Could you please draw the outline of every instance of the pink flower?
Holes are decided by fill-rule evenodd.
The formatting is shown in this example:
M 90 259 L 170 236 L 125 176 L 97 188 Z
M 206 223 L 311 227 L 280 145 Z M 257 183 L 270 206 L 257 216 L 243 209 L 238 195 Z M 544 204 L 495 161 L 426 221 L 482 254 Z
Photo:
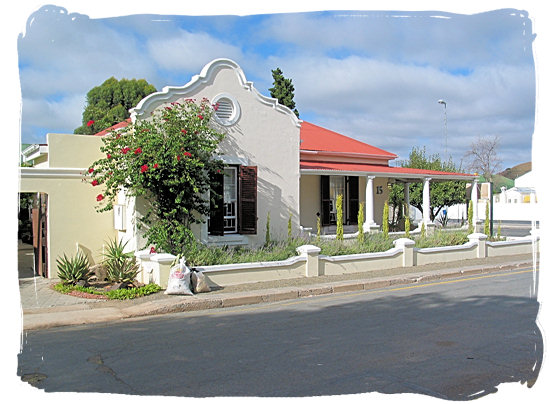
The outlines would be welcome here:
M 142 165 L 141 168 L 141 173 L 145 173 L 148 169 L 148 165 L 144 164 L 146 165 Z
M 94 120 L 89 120 L 87 123 L 87 127 L 88 127 L 92 126 L 95 122 Z
M 111 157 L 111 154 L 107 154 L 107 158 L 110 159 L 111 159 L 112 155 Z
M 154 246 L 153 245 L 150 249 L 150 254 L 155 254 L 156 252 L 156 250 Z
M 192 157 L 192 154 L 188 152 L 186 152 L 185 151 L 184 156 L 188 157 Z
M 201 120 L 205 118 L 201 115 L 198 115 L 198 118 Z
M 91 182 L 92 186 L 96 186 L 100 183 L 96 180 L 94 180 Z
M 131 149 L 128 147 L 124 147 L 121 151 L 122 154 L 127 154 L 127 152 Z
M 155 167 L 155 169 L 159 167 L 159 166 L 156 162 L 153 166 L 154 169 Z
M 187 134 L 187 132 L 184 128 L 183 130 L 182 128 L 181 133 L 186 134 Z
M 217 111 L 219 108 L 219 103 L 217 103 L 213 105 L 214 110 Z
M 134 154 L 138 154 L 142 153 L 142 150 L 139 146 L 134 152 Z
M 98 202 L 103 200 L 104 198 L 105 197 L 101 194 L 97 195 L 96 199 Z
M 89 168 L 88 171 L 88 173 L 93 173 L 94 169 L 93 168 Z
M 181 156 L 178 155 L 177 158 L 178 162 L 179 160 L 180 162 Z
M 173 108 L 169 107 L 165 107 L 165 110 L 170 110 Z

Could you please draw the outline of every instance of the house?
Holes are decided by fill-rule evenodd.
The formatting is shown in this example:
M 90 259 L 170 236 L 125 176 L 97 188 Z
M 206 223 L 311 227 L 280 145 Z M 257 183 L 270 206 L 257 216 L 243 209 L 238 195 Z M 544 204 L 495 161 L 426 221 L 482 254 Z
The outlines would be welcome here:
M 424 206 L 429 206 L 429 185 L 435 181 L 458 180 L 475 181 L 477 177 L 469 174 L 442 172 L 389 166 L 389 162 L 398 157 L 394 154 L 310 123 L 299 120 L 291 110 L 274 99 L 260 94 L 246 78 L 241 68 L 232 60 L 216 59 L 205 66 L 202 71 L 183 87 L 167 87 L 144 98 L 131 112 L 131 121 L 149 119 L 154 111 L 189 98 L 199 99 L 206 98 L 220 106 L 215 113 L 215 125 L 227 135 L 220 145 L 220 157 L 225 163 L 223 187 L 224 200 L 223 211 L 212 213 L 210 219 L 192 229 L 198 240 L 211 245 L 242 245 L 257 246 L 264 243 L 268 214 L 273 238 L 286 238 L 289 219 L 293 229 L 315 228 L 319 216 L 326 232 L 335 224 L 335 201 L 338 194 L 344 195 L 344 220 L 350 231 L 356 231 L 358 210 L 361 203 L 365 205 L 365 231 L 377 231 L 382 223 L 383 205 L 388 196 L 388 185 L 397 182 L 405 183 L 405 195 L 408 199 L 408 183 L 421 181 L 424 186 Z M 137 221 L 144 210 L 142 200 L 130 198 L 121 191 L 114 212 L 97 213 L 94 208 L 96 191 L 82 181 L 82 171 L 100 157 L 101 136 L 129 124 L 123 122 L 95 136 L 48 134 L 47 145 L 25 155 L 29 159 L 36 153 L 46 160 L 40 165 L 30 168 L 21 168 L 21 192 L 37 192 L 44 198 L 47 212 L 45 237 L 47 249 L 43 263 L 45 275 L 54 276 L 55 258 L 65 253 L 72 256 L 78 247 L 87 253 L 92 263 L 99 261 L 104 243 L 111 237 L 126 241 L 129 249 L 136 251 L 147 247 L 137 227 Z M 432 225 L 427 213 L 423 219 L 428 227 Z

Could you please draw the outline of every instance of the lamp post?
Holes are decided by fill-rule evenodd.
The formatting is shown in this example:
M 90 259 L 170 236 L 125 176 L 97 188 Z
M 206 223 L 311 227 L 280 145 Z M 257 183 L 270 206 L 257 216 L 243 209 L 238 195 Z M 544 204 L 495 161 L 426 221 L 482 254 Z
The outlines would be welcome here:
M 441 99 L 437 101 L 439 102 L 438 103 L 443 105 L 444 107 L 444 119 L 445 137 L 445 160 L 447 160 L 447 120 L 446 107 L 447 103 L 443 100 Z

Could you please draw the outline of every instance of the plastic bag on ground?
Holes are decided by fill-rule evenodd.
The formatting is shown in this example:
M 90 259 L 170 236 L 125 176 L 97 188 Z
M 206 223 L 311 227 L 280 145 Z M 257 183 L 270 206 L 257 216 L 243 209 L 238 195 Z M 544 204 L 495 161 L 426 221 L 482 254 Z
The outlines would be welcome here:
M 202 272 L 194 270 L 191 273 L 191 280 L 194 293 L 208 292 L 211 290 L 207 283 L 205 275 Z
M 171 268 L 166 291 L 164 292 L 165 294 L 182 295 L 193 295 L 191 288 L 191 272 L 189 268 L 185 265 L 185 257 L 182 257 L 179 262 L 179 264 L 175 265 Z

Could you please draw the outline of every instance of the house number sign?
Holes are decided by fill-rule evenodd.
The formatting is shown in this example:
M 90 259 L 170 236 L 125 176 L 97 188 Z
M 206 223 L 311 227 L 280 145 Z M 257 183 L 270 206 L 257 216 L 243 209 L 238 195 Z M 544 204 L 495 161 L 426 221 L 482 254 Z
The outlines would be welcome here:
M 377 186 L 376 189 L 376 194 L 383 194 L 383 186 Z

